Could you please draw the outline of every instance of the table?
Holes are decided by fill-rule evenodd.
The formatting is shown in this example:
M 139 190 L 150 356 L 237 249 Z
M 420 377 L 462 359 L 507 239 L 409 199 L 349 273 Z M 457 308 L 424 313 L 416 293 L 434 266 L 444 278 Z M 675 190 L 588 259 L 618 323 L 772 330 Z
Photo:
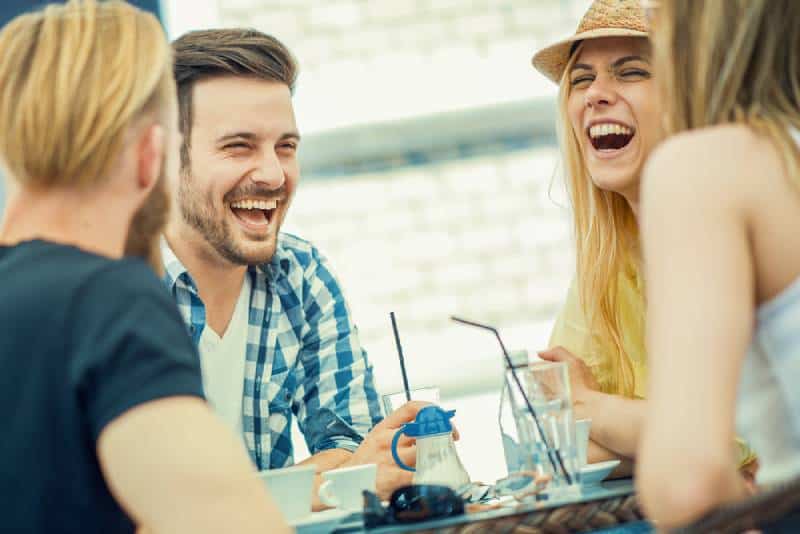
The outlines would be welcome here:
M 425 522 L 384 527 L 368 531 L 375 534 L 393 534 L 418 531 L 455 533 L 464 532 L 477 532 L 503 529 L 512 533 L 516 526 L 522 526 L 526 532 L 534 532 L 536 527 L 547 515 L 552 520 L 565 522 L 588 519 L 587 515 L 594 516 L 599 507 L 600 514 L 596 522 L 602 524 L 602 515 L 614 514 L 627 523 L 606 531 L 602 526 L 597 532 L 617 532 L 640 533 L 651 532 L 649 524 L 644 522 L 633 504 L 634 485 L 631 479 L 621 479 L 583 488 L 582 494 L 559 499 L 538 501 L 533 503 Z M 338 533 L 364 532 L 363 525 L 358 516 L 354 516 L 353 520 L 339 525 L 333 532 Z M 593 508 L 589 503 L 598 505 Z

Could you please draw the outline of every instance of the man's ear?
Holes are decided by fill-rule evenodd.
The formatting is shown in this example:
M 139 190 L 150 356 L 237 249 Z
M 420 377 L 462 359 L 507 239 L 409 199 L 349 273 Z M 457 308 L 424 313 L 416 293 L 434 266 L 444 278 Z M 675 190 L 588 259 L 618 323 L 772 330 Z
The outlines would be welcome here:
M 161 125 L 154 123 L 142 129 L 137 145 L 137 162 L 138 180 L 137 184 L 144 189 L 148 190 L 152 188 L 159 178 L 164 160 L 165 142 L 166 137 L 165 130 Z

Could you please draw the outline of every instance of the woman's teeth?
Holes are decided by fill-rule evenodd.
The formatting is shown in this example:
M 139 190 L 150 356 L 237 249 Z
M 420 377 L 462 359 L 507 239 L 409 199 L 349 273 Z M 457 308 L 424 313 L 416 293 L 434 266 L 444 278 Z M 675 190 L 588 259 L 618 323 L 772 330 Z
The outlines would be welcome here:
M 618 150 L 627 146 L 630 142 L 634 135 L 634 131 L 630 128 L 616 123 L 604 123 L 592 125 L 589 130 L 590 141 L 593 147 L 598 150 Z
M 631 128 L 614 123 L 606 123 L 604 124 L 596 124 L 589 129 L 589 134 L 591 138 L 595 138 L 612 134 L 617 135 L 621 135 L 632 136 L 633 132 Z

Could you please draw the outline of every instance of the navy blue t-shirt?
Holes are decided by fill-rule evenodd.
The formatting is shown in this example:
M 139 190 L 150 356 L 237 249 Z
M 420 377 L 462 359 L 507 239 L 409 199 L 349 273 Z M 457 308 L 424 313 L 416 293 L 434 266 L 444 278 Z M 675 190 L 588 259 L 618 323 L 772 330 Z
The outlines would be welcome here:
M 139 259 L 112 260 L 71 247 L 38 240 L 0 248 L 0 456 L 0 532 L 50 533 L 133 532 L 135 526 L 112 496 L 102 474 L 96 452 L 97 439 L 106 425 L 129 409 L 155 399 L 178 395 L 203 396 L 199 358 L 173 300 L 150 268 Z

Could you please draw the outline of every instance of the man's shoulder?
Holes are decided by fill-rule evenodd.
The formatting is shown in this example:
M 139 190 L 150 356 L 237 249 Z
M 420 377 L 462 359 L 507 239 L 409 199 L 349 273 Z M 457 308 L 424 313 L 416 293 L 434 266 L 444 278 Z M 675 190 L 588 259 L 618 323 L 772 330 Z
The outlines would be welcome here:
M 141 260 L 124 258 L 115 259 L 102 256 L 71 246 L 39 241 L 15 247 L 4 256 L 3 269 L 14 274 L 14 278 L 19 280 L 26 275 L 37 279 L 42 286 L 49 286 L 54 289 L 59 288 L 70 293 L 80 293 L 99 286 L 107 289 L 112 285 L 138 293 L 149 284 L 158 283 L 155 273 Z
M 73 340 L 85 347 L 97 344 L 96 355 L 85 361 L 99 361 L 103 358 L 118 356 L 117 348 L 102 344 L 99 340 L 106 338 L 113 340 L 123 339 L 129 348 L 135 347 L 137 343 L 144 343 L 148 350 L 159 347 L 159 352 L 181 358 L 192 357 L 190 338 L 173 298 L 156 274 L 145 262 L 137 259 L 122 259 L 110 263 L 84 284 L 71 300 L 69 308 L 72 319 Z
M 172 305 L 170 296 L 153 270 L 143 261 L 136 259 L 124 259 L 110 262 L 97 269 L 93 275 L 83 283 L 77 296 L 77 303 L 84 308 L 105 310 L 105 313 L 130 307 L 135 303 L 146 301 L 161 305 L 168 303 Z
M 131 309 L 144 303 L 162 310 L 174 305 L 157 276 L 145 262 L 135 259 L 115 259 L 92 253 L 72 246 L 43 242 L 34 242 L 3 251 L 0 272 L 8 281 L 0 290 L 0 295 L 6 303 L 3 313 L 15 315 L 22 320 L 37 321 L 47 325 L 48 332 L 58 338 L 57 331 L 76 338 L 84 335 L 87 330 L 102 331 Z M 25 302 L 23 306 L 13 303 Z

